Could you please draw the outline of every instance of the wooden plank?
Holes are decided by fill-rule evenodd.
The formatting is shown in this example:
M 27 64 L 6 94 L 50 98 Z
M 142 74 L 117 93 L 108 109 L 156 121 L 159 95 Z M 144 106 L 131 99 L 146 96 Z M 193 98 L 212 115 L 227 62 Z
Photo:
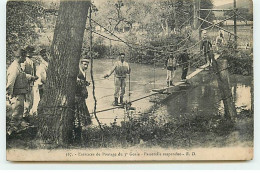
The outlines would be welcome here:
M 180 82 L 182 81 L 175 83 L 175 86 L 166 87 L 154 89 L 153 88 L 152 92 L 161 93 L 171 93 L 177 90 L 179 90 L 181 85 L 185 84 L 185 82 Z M 204 64 L 206 65 L 203 65 L 198 68 L 193 72 L 186 77 L 187 79 L 187 80 L 192 78 L 207 68 L 210 65 Z M 215 59 L 218 59 L 220 55 L 219 54 L 215 54 Z
M 209 66 L 206 64 L 199 67 L 199 68 L 185 78 L 190 79 L 195 76 Z M 219 54 L 215 54 L 215 59 L 218 59 L 220 55 Z

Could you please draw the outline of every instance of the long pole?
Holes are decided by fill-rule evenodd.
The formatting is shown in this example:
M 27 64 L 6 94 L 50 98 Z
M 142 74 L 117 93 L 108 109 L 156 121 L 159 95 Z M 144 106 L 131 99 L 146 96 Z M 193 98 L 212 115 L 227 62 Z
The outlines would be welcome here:
M 95 83 L 93 75 L 93 63 L 92 48 L 92 43 L 93 45 L 92 41 L 93 37 L 92 36 L 92 23 L 91 16 L 92 10 L 91 5 L 89 11 L 90 11 L 89 15 L 89 19 L 90 33 L 90 52 L 89 56 L 90 54 L 91 64 L 91 69 L 90 69 L 92 84 L 93 88 L 92 92 L 94 101 L 94 114 L 95 118 L 97 121 L 101 130 L 103 131 L 103 129 L 99 120 L 96 114 L 97 98 L 96 100 L 95 91 Z
M 199 40 L 201 40 L 201 27 L 200 20 L 198 21 L 199 27 L 198 29 L 199 33 Z M 198 10 L 197 14 L 198 12 L 198 17 L 200 18 L 200 6 L 201 0 L 198 0 Z
M 236 0 L 234 0 L 234 30 L 235 38 L 234 36 L 235 42 L 235 48 L 237 48 L 237 21 L 236 10 L 237 12 L 236 4 Z
M 131 82 L 130 84 L 131 78 L 130 79 L 131 75 L 129 72 L 129 82 L 128 80 L 129 86 L 129 92 L 128 90 L 129 94 L 129 101 L 127 102 L 131 103 L 131 92 L 130 94 L 131 90 Z
M 211 27 L 216 27 L 223 30 L 224 31 L 230 34 L 236 36 L 234 37 L 240 38 L 238 36 L 233 33 L 232 33 L 229 31 L 225 29 L 224 28 L 217 25 L 204 19 L 200 18 L 198 18 L 198 19 L 210 24 L 211 24 Z

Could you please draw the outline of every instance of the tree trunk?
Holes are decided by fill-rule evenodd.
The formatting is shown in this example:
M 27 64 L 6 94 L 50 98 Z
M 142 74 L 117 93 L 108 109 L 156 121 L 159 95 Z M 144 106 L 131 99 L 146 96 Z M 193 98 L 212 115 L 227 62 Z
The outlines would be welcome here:
M 73 134 L 74 106 L 75 99 L 76 81 L 77 75 L 79 71 L 79 62 L 87 16 L 90 5 L 90 1 L 83 0 L 85 1 L 61 1 L 59 10 L 59 14 L 56 23 L 53 40 L 51 48 L 51 58 L 47 73 L 47 82 L 44 90 L 44 94 L 38 108 L 39 118 L 39 135 L 42 140 L 58 144 L 67 144 L 71 143 Z
M 233 120 L 236 116 L 236 110 L 235 105 L 233 101 L 233 98 L 230 86 L 229 76 L 228 69 L 228 65 L 227 60 L 222 60 L 216 61 L 213 55 L 212 60 L 212 62 L 214 70 L 217 76 L 217 80 L 219 89 L 220 91 L 224 106 L 225 116 L 227 120 Z

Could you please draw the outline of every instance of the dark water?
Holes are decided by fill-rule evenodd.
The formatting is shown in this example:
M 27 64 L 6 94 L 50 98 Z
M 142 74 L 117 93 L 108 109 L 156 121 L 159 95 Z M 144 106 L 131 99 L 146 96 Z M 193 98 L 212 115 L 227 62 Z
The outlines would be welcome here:
M 218 112 L 223 113 L 223 107 L 217 85 L 217 81 L 207 72 L 202 72 L 194 78 L 191 87 L 187 90 L 182 92 L 177 96 L 169 96 L 163 103 L 162 107 L 159 108 L 158 113 L 161 114 L 167 114 L 171 116 L 184 114 L 188 114 L 194 112 L 198 112 L 202 114 L 217 114 Z M 166 86 L 166 70 L 156 65 L 130 64 L 132 69 L 130 86 L 128 78 L 127 81 L 125 100 L 134 100 L 152 93 L 151 90 L 155 88 L 162 88 Z M 103 77 L 113 66 L 115 60 L 101 59 L 99 60 L 95 60 L 94 65 L 95 93 L 97 100 L 97 109 L 98 111 L 113 107 L 112 106 L 112 102 L 114 101 L 114 78 L 112 74 L 109 79 L 103 79 Z M 251 109 L 251 84 L 252 78 L 234 75 L 231 75 L 230 80 L 235 103 L 237 107 L 239 107 L 238 111 L 241 111 L 241 108 L 249 110 Z M 123 119 L 124 117 L 124 110 L 120 109 L 113 110 L 99 113 L 97 115 L 102 123 L 108 123 L 113 122 L 115 117 Z M 152 98 L 146 98 L 133 103 L 132 106 L 136 108 L 136 112 L 146 112 L 155 104 L 149 100 Z M 92 95 L 92 85 L 88 87 L 89 93 L 89 97 L 87 102 L 90 112 L 93 112 L 94 106 L 94 101 Z M 180 81 L 181 72 L 181 68 L 177 68 L 176 74 L 174 79 L 174 83 Z M 189 74 L 195 69 L 189 69 Z M 129 91 L 130 93 L 131 99 L 129 96 Z M 90 79 L 89 75 L 88 79 Z
M 191 114 L 194 112 L 197 112 L 203 115 L 215 114 L 219 113 L 224 114 L 224 106 L 221 100 L 220 93 L 218 88 L 216 79 L 210 76 L 205 71 L 200 75 L 198 75 L 196 81 L 192 85 L 191 89 L 184 91 L 176 97 L 169 98 L 164 102 L 164 106 L 168 114 L 174 116 L 174 115 Z M 238 112 L 242 110 L 251 110 L 252 105 L 251 94 L 252 90 L 251 87 L 252 77 L 246 77 L 238 75 L 230 75 L 230 82 L 232 89 L 232 93 L 234 102 Z

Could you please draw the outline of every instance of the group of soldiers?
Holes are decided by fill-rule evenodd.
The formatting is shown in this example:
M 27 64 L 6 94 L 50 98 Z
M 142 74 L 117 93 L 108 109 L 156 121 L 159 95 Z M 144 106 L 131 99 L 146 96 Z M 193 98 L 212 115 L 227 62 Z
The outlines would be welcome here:
M 32 46 L 28 46 L 24 49 L 22 49 L 17 46 L 13 46 L 12 49 L 14 60 L 8 68 L 7 73 L 7 83 L 6 87 L 7 101 L 12 113 L 11 113 L 9 126 L 7 128 L 7 133 L 10 135 L 15 131 L 22 127 L 27 127 L 29 124 L 29 119 L 30 115 L 37 114 L 37 109 L 40 97 L 42 97 L 43 91 L 43 86 L 46 82 L 46 72 L 48 65 L 48 59 L 46 49 L 39 50 L 39 63 L 36 67 L 36 63 L 33 61 L 35 54 L 35 48 Z M 39 95 L 37 98 L 37 92 Z
M 21 126 L 28 126 L 30 116 L 37 115 L 37 110 L 39 102 L 42 97 L 44 90 L 44 85 L 46 82 L 46 74 L 50 57 L 49 57 L 45 48 L 40 51 L 38 56 L 35 52 L 35 48 L 31 46 L 27 46 L 24 50 L 14 46 L 13 49 L 14 60 L 8 69 L 7 74 L 7 87 L 6 85 L 7 99 L 12 111 L 9 126 L 7 130 L 8 134 L 10 134 Z M 87 86 L 91 85 L 87 80 L 87 71 L 89 63 L 88 58 L 82 58 L 79 63 L 79 72 L 77 78 L 75 101 L 75 122 L 74 120 L 75 127 L 74 132 L 80 134 L 83 126 L 91 124 L 91 118 L 86 103 L 88 95 Z M 114 73 L 116 77 L 114 82 L 115 86 L 113 105 L 117 106 L 119 104 L 123 105 L 125 92 L 127 75 L 130 75 L 131 69 L 129 65 L 125 60 L 125 53 L 119 53 L 119 60 L 115 63 L 113 68 L 106 74 L 105 73 L 104 78 L 107 78 Z M 189 55 L 186 48 L 184 51 L 177 56 L 175 55 L 171 55 L 166 59 L 165 64 L 167 71 L 167 76 L 166 78 L 167 86 L 175 86 L 173 81 L 175 74 L 176 68 L 178 64 L 182 67 L 181 81 L 186 82 L 186 78 L 189 66 Z M 207 36 L 206 32 L 203 32 L 203 39 L 201 45 L 201 51 L 203 51 L 207 65 L 211 65 L 211 58 L 210 54 L 212 45 Z M 223 44 L 224 40 L 222 32 L 220 34 L 216 40 L 216 46 L 219 47 Z M 37 66 L 33 60 L 36 55 L 40 60 Z
M 167 86 L 174 86 L 173 80 L 175 76 L 176 67 L 179 65 L 182 67 L 182 71 L 181 80 L 183 82 L 187 82 L 186 77 L 188 72 L 189 62 L 189 54 L 187 53 L 187 49 L 185 49 L 178 55 L 171 55 L 166 59 L 165 64 L 167 71 L 167 76 L 166 78 Z M 202 36 L 203 38 L 200 47 L 200 51 L 202 51 L 207 66 L 212 66 L 212 59 L 214 55 L 213 56 L 212 44 L 210 40 L 208 39 L 206 30 L 202 31 Z M 225 44 L 224 39 L 224 35 L 222 29 L 221 31 L 220 29 L 219 34 L 216 38 L 216 50 L 219 51 L 223 46 Z

